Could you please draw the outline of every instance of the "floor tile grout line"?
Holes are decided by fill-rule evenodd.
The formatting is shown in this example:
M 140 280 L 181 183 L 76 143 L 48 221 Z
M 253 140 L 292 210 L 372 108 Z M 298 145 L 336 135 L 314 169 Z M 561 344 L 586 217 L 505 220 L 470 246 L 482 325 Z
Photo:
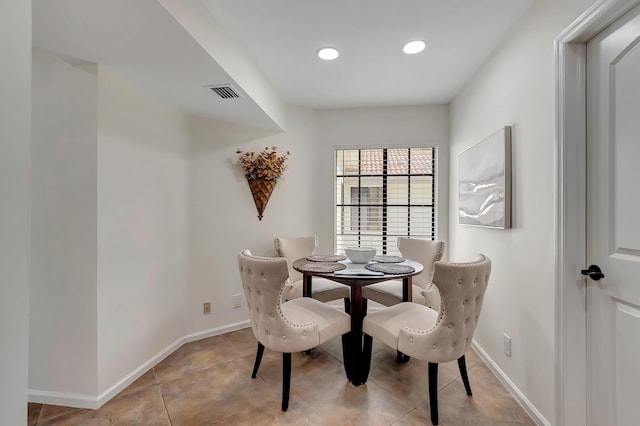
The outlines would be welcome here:
M 84 411 L 87 409 L 71 407 L 65 407 L 67 408 L 71 408 L 75 410 L 73 410 L 65 413 L 63 412 L 62 414 L 58 414 L 48 419 L 47 420 L 47 421 L 51 421 L 57 419 L 67 416 L 75 412 L 79 412 Z M 42 404 L 42 408 L 38 417 L 38 421 L 37 421 L 36 425 L 40 424 L 40 419 L 44 410 L 45 406 L 50 404 Z
M 169 411 L 167 406 L 163 390 L 162 384 L 160 383 L 158 383 L 159 389 L 160 389 L 160 393 L 163 403 L 167 417 L 169 420 L 169 424 L 173 426 L 173 422 Z M 155 375 L 155 368 L 154 370 L 154 377 Z
M 405 401 L 395 396 L 392 389 L 387 389 L 383 384 L 379 383 L 374 380 L 370 378 L 366 381 L 368 382 L 366 383 L 371 382 L 382 389 L 383 391 L 387 392 L 391 396 L 400 400 Z M 414 407 L 412 403 L 406 402 L 411 408 L 412 406 L 412 410 L 417 409 L 419 405 L 420 405 L 427 399 L 423 399 L 415 406 Z
M 35 425 L 38 426 L 36 425 L 40 424 L 40 418 L 44 409 L 44 404 L 42 404 L 40 410 L 38 414 L 38 418 L 36 420 Z
M 323 352 L 329 356 L 342 364 L 344 364 L 343 360 L 341 360 L 335 356 L 333 355 L 329 352 L 321 348 L 318 348 L 319 350 Z
M 240 349 L 229 340 L 225 335 L 226 334 L 222 334 L 221 336 L 226 343 L 234 350 L 235 350 L 238 355 L 238 357 L 234 359 L 242 358 L 246 357 L 245 356 Z
M 417 408 L 412 408 L 412 409 L 403 415 L 396 419 L 391 423 L 390 422 L 389 426 L 394 426 L 392 425 L 396 424 L 402 420 L 407 417 L 413 412 L 417 410 Z

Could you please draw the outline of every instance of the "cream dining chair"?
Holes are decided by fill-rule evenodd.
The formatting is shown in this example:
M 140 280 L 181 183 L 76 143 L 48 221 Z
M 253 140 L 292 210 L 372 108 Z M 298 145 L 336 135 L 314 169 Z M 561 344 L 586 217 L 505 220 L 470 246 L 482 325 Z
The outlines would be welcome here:
M 274 242 L 277 255 L 287 259 L 289 272 L 289 278 L 283 294 L 284 300 L 291 300 L 303 296 L 303 277 L 301 273 L 293 269 L 293 263 L 298 259 L 315 254 L 318 244 L 318 236 L 309 236 L 307 237 L 275 237 Z M 312 297 L 322 302 L 327 302 L 339 299 L 344 299 L 345 312 L 350 313 L 350 287 L 330 280 L 318 277 L 312 278 Z
M 423 305 L 404 302 L 367 315 L 363 321 L 364 343 L 363 377 L 366 382 L 370 367 L 372 343 L 373 338 L 412 357 L 428 362 L 429 398 L 432 424 L 438 425 L 437 381 L 438 363 L 457 360 L 462 379 L 468 395 L 472 395 L 466 368 L 465 355 L 470 346 L 480 313 L 491 270 L 491 260 L 484 255 L 480 255 L 479 259 L 470 263 L 449 263 L 439 262 L 435 264 L 433 283 L 440 290 L 441 302 L 440 312 Z
M 288 410 L 291 372 L 291 353 L 308 350 L 338 336 L 342 336 L 344 351 L 347 334 L 350 330 L 350 316 L 331 306 L 310 298 L 300 298 L 283 302 L 282 294 L 288 275 L 287 260 L 282 258 L 252 256 L 249 250 L 245 249 L 237 255 L 240 275 L 250 317 L 253 334 L 258 341 L 256 357 L 251 378 L 256 378 L 265 347 L 271 350 L 283 353 L 283 377 L 282 410 Z
M 412 277 L 412 301 L 438 310 L 440 305 L 440 299 L 438 291 L 431 283 L 434 271 L 434 266 L 436 262 L 441 260 L 445 246 L 444 241 L 437 241 L 406 237 L 398 237 L 398 248 L 404 258 L 417 261 L 425 267 L 422 272 Z M 391 306 L 402 302 L 402 282 L 397 279 L 363 287 L 362 292 L 362 298 L 372 300 L 386 306 Z

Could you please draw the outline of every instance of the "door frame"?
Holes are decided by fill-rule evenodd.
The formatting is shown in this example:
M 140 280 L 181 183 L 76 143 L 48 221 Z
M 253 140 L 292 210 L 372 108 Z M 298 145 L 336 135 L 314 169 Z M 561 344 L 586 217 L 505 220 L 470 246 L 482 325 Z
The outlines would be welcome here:
M 555 204 L 555 243 L 556 257 L 555 274 L 556 302 L 555 306 L 556 324 L 555 391 L 557 397 L 554 423 L 558 425 L 587 425 L 587 320 L 585 279 L 578 272 L 586 266 L 586 58 L 586 46 L 588 41 L 629 10 L 639 4 L 640 0 L 598 0 L 559 35 L 555 40 L 555 179 L 556 183 Z

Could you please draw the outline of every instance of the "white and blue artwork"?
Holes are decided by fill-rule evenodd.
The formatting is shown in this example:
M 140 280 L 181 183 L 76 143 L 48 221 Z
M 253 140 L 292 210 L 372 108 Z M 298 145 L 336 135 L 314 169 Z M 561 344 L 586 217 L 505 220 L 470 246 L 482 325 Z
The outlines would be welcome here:
M 475 225 L 498 228 L 511 228 L 510 200 L 511 196 L 511 166 L 510 156 L 511 150 L 511 126 L 505 126 L 504 128 L 476 145 L 459 154 L 458 160 L 459 224 Z

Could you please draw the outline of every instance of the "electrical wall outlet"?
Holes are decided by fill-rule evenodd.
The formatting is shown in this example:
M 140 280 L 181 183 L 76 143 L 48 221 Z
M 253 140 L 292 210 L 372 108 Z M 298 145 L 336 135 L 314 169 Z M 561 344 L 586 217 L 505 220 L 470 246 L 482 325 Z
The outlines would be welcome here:
M 234 309 L 240 308 L 242 305 L 242 298 L 241 294 L 236 294 L 232 296 L 232 305 Z
M 509 357 L 511 357 L 511 337 L 506 334 L 504 334 L 504 353 Z
M 203 305 L 202 313 L 203 315 L 207 315 L 211 314 L 211 302 L 204 302 Z

